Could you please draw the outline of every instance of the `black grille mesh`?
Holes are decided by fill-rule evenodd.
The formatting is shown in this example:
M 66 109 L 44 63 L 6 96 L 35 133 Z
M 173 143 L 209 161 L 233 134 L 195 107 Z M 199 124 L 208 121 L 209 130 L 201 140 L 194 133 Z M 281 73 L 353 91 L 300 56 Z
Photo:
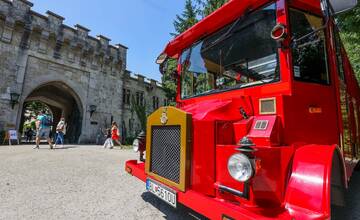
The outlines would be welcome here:
M 162 177 L 172 181 L 176 183 L 180 183 L 180 163 L 181 141 L 181 137 L 180 126 L 152 126 L 151 147 L 151 160 L 150 171 Z

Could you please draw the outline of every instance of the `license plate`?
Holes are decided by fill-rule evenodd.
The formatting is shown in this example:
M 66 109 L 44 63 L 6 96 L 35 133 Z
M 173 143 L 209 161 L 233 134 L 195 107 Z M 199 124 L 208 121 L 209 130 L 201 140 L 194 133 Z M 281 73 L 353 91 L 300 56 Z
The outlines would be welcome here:
M 176 192 L 175 192 L 167 187 L 157 182 L 150 179 L 147 179 L 146 182 L 146 190 L 150 192 L 170 205 L 176 208 L 177 202 L 177 197 Z

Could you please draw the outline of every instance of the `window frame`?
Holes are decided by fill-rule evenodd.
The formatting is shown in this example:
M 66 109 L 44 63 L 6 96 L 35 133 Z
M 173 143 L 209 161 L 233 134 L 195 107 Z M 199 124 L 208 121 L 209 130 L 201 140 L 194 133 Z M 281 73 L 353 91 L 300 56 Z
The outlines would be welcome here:
M 346 71 L 345 69 L 343 52 L 344 48 L 340 34 L 340 30 L 338 28 L 334 23 L 332 29 L 333 33 L 333 37 L 335 53 L 335 59 L 337 71 L 337 75 L 341 81 L 343 81 L 346 86 L 347 82 Z M 341 65 L 339 65 L 339 57 L 341 60 Z M 339 72 L 342 71 L 342 73 Z
M 302 83 L 319 85 L 326 86 L 331 86 L 332 84 L 332 78 L 331 76 L 332 72 L 330 64 L 330 57 L 331 53 L 329 53 L 329 35 L 328 31 L 329 29 L 327 24 L 327 27 L 323 29 L 324 34 L 325 38 L 324 39 L 324 43 L 326 54 L 326 63 L 325 61 L 328 79 L 328 82 L 326 83 L 310 81 L 302 80 L 298 77 L 295 77 L 295 73 L 294 68 L 295 67 L 294 62 L 293 50 L 290 46 L 291 62 L 291 76 L 294 81 L 294 82 L 298 82 Z M 293 5 L 289 5 L 288 7 L 288 11 L 289 29 L 290 38 L 292 38 L 292 34 L 291 15 L 291 10 L 295 10 L 321 19 L 324 21 L 324 17 L 320 14 L 309 11 L 303 9 Z
M 270 84 L 281 83 L 282 81 L 282 71 L 281 58 L 280 54 L 281 52 L 278 47 L 276 55 L 277 59 L 277 66 L 279 73 L 279 78 L 276 80 L 269 82 L 262 83 L 257 85 L 250 85 L 239 88 L 231 88 L 223 89 L 219 91 L 214 90 L 213 92 L 210 92 L 203 94 L 194 95 L 190 97 L 185 97 L 185 99 L 182 95 L 183 87 L 182 83 L 183 77 L 183 70 L 182 68 L 179 77 L 179 98 L 181 100 L 188 100 L 194 98 L 202 97 L 222 93 L 239 90 L 243 90 L 243 89 L 255 87 L 268 85 Z M 200 39 L 196 41 L 188 47 L 181 51 L 180 55 L 178 59 L 178 65 L 182 66 L 181 63 L 182 54 L 187 50 L 195 46 L 208 37 L 220 31 L 224 28 L 234 23 L 241 16 L 240 14 L 237 18 L 215 31 L 208 35 L 207 35 Z M 249 13 L 250 16 L 252 13 L 264 8 L 268 7 L 273 4 L 275 5 L 275 23 L 278 23 L 278 2 L 276 1 L 272 1 L 264 4 L 256 8 Z

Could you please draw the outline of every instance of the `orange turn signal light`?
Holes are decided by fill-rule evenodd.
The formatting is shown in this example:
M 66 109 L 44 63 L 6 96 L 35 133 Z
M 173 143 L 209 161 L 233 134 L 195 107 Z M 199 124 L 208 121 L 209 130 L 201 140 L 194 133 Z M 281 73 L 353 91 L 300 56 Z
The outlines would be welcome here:
M 313 114 L 317 114 L 322 113 L 322 108 L 318 107 L 309 107 L 309 113 Z
M 125 169 L 127 173 L 128 172 L 130 174 L 132 174 L 132 169 L 130 167 L 126 167 Z
M 260 159 L 256 159 L 255 162 L 255 172 L 257 173 L 261 168 L 261 160 Z

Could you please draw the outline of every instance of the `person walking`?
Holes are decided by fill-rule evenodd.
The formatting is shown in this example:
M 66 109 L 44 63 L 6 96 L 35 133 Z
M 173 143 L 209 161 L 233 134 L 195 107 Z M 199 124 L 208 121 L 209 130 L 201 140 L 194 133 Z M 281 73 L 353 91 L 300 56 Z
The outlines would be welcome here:
M 120 138 L 120 133 L 116 122 L 113 122 L 112 125 L 111 131 L 111 135 L 112 141 L 116 143 L 122 148 L 122 146 L 119 140 Z
M 61 144 L 61 147 L 65 146 L 64 145 L 64 136 L 66 133 L 66 128 L 67 124 L 65 123 L 65 119 L 66 118 L 62 117 L 61 118 L 58 124 L 57 123 L 56 132 L 56 136 L 55 143 L 54 147 L 56 147 L 56 145 Z
M 36 127 L 37 131 L 36 134 L 36 147 L 35 145 L 34 149 L 39 149 L 39 146 L 41 138 L 45 138 L 47 141 L 51 150 L 53 147 L 49 134 L 50 136 L 50 132 L 52 124 L 52 117 L 46 114 L 47 113 L 43 110 L 42 110 L 40 115 L 37 118 L 36 123 Z
M 105 148 L 109 147 L 109 149 L 112 149 L 113 147 L 112 137 L 110 136 L 112 136 L 111 133 L 111 129 L 107 129 L 106 132 L 106 138 L 105 142 L 103 146 Z

